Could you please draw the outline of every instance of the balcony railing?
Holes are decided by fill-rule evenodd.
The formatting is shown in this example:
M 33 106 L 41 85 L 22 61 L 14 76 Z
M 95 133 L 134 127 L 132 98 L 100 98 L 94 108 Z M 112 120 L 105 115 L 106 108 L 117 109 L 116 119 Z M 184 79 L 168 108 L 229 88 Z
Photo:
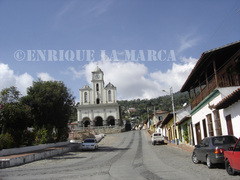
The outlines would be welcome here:
M 202 89 L 202 92 L 201 92 L 192 100 L 191 105 L 192 110 L 194 107 L 195 107 L 205 98 L 217 87 L 216 84 L 216 82 L 214 78 L 212 78 L 209 82 L 208 88 L 206 85 L 204 89 Z

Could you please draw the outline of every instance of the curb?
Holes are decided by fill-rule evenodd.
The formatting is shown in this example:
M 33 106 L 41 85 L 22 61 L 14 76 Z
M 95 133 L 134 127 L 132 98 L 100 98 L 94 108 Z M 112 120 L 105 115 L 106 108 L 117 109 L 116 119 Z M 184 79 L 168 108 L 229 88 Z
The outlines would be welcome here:
M 14 155 L 10 156 L 0 157 L 0 169 L 16 166 L 28 163 L 39 160 L 43 159 L 57 155 L 63 154 L 67 152 L 72 151 L 79 149 L 79 144 L 72 144 L 67 146 L 61 147 L 48 148 L 40 151 L 32 152 L 27 153 L 23 154 Z

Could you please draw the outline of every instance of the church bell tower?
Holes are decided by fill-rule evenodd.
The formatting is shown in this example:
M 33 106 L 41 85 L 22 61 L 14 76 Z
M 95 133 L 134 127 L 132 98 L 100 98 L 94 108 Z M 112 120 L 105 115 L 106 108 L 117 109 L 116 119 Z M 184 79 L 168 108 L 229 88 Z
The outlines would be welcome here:
M 93 95 L 93 103 L 96 104 L 101 104 L 103 103 L 104 93 L 104 82 L 103 78 L 104 74 L 102 70 L 97 66 L 95 70 L 92 73 L 92 79 L 91 83 L 92 81 Z

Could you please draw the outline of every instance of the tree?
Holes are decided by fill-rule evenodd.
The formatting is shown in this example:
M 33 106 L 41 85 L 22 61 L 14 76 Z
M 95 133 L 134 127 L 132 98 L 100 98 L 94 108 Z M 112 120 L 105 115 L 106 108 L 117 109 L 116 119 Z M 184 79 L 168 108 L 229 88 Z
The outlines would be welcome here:
M 42 81 L 40 80 L 36 82 L 33 82 L 33 86 L 29 87 L 27 91 L 27 96 L 23 97 L 22 100 L 23 103 L 29 105 L 31 109 L 31 113 L 33 116 L 34 122 L 34 127 L 39 129 L 46 128 L 46 129 L 50 137 L 54 133 L 56 133 L 57 141 L 62 141 L 67 140 L 68 136 L 68 129 L 67 124 L 70 118 L 72 111 L 72 107 L 74 104 L 74 98 L 67 87 L 62 82 L 58 81 Z
M 0 98 L 0 104 L 12 103 L 17 102 L 19 101 L 20 93 L 17 89 L 16 87 L 12 86 L 10 88 L 6 88 L 1 91 Z
M 14 146 L 19 146 L 23 143 L 27 128 L 29 125 L 31 119 L 29 106 L 28 107 L 20 102 L 19 101 L 20 92 L 18 91 L 16 87 L 12 86 L 9 88 L 4 89 L 1 91 L 0 98 L 0 105 L 1 103 L 0 112 L 0 132 L 3 134 L 10 134 L 12 137 L 14 142 Z

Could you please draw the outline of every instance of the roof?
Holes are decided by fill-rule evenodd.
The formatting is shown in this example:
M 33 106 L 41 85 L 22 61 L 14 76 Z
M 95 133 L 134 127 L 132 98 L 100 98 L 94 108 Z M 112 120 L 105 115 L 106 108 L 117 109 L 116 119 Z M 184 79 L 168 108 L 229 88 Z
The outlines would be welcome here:
M 181 124 L 186 121 L 190 119 L 191 117 L 191 115 L 188 115 L 186 116 L 179 121 L 175 123 L 178 125 Z
M 88 85 L 84 85 L 82 89 L 79 90 L 84 90 L 89 89 L 87 90 L 91 89 Z
M 159 114 L 157 115 L 162 114 L 168 114 L 170 112 L 166 111 L 163 111 L 159 110 L 154 113 L 152 113 L 153 117 L 155 114 Z
M 115 86 L 109 82 L 106 86 L 106 88 L 115 88 Z
M 167 111 L 163 111 L 160 110 L 155 112 L 157 114 L 165 114 L 170 112 Z
M 235 42 L 234 42 L 220 47 L 203 52 L 201 56 L 197 62 L 195 66 L 189 75 L 187 79 L 180 90 L 180 92 L 184 92 L 190 90 L 191 87 L 193 87 L 196 80 L 197 79 L 199 79 L 199 77 L 202 73 L 204 68 L 205 69 L 214 59 L 217 59 L 216 64 L 217 68 L 221 68 L 223 64 L 233 56 L 236 52 L 240 50 L 240 40 Z M 200 85 L 197 82 L 196 86 Z M 202 79 L 202 81 L 205 81 L 205 79 Z
M 93 72 L 104 72 L 97 66 Z
M 173 117 L 173 113 L 171 112 L 167 114 L 167 115 L 162 122 L 162 123 L 160 127 L 162 127 L 170 121 Z
M 216 105 L 213 107 L 218 110 L 218 109 L 222 109 L 226 108 L 230 106 L 236 102 L 240 100 L 240 88 L 237 89 L 223 99 Z

